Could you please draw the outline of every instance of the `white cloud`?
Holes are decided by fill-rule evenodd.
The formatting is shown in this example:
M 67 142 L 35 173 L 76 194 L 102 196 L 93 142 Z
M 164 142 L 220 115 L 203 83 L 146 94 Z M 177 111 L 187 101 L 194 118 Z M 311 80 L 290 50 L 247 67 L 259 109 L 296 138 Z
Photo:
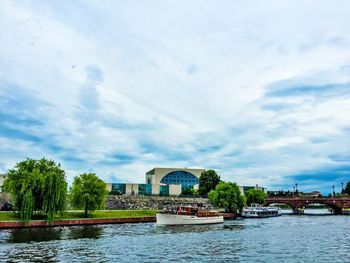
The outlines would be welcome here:
M 0 119 L 8 132 L 10 126 L 41 137 L 37 142 L 3 133 L 0 138 L 9 148 L 20 141 L 22 148 L 0 151 L 3 167 L 10 167 L 23 156 L 49 155 L 63 163 L 69 172 L 70 178 L 76 173 L 92 168 L 107 180 L 115 176 L 124 180 L 141 182 L 144 172 L 156 165 L 210 167 L 218 169 L 225 179 L 235 180 L 241 183 L 273 185 L 288 183 L 288 176 L 331 162 L 327 156 L 337 153 L 347 154 L 348 144 L 344 139 L 349 132 L 349 98 L 350 32 L 348 28 L 350 5 L 345 2 L 338 5 L 333 2 L 318 4 L 303 1 L 235 2 L 141 2 L 136 5 L 132 2 L 104 1 L 97 4 L 68 2 L 50 3 L 2 1 L 0 5 L 0 51 L 0 81 L 4 106 L 9 90 L 6 85 L 13 85 L 12 93 L 27 92 L 17 103 L 24 103 L 34 98 L 36 103 L 33 119 L 39 119 L 45 124 L 38 129 L 31 127 L 20 127 L 10 120 Z M 303 86 L 334 85 L 326 93 L 301 91 L 293 96 L 282 96 L 283 91 Z M 13 113 L 6 108 L 6 114 L 18 115 L 31 110 L 28 106 Z M 97 80 L 91 79 L 91 69 L 100 76 Z M 112 156 L 125 156 L 119 162 Z

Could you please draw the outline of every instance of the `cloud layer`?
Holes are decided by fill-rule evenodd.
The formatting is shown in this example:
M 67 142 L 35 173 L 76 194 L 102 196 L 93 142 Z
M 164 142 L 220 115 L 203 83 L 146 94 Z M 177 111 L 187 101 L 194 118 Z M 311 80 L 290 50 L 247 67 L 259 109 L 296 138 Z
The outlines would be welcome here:
M 320 190 L 327 194 L 335 184 L 340 192 L 340 183 L 350 181 L 350 28 L 350 5 L 345 1 L 325 1 L 317 5 L 311 1 L 293 1 L 207 2 L 199 1 L 173 2 L 156 1 L 146 2 L 105 1 L 98 3 L 76 1 L 41 3 L 34 1 L 1 1 L 0 6 L 0 138 L 0 172 L 4 172 L 22 159 L 48 157 L 60 162 L 67 172 L 69 182 L 77 173 L 93 171 L 106 181 L 144 182 L 144 172 L 156 166 L 199 167 L 216 169 L 224 179 L 244 184 L 263 185 L 273 189 L 291 189 L 297 182 L 301 191 Z

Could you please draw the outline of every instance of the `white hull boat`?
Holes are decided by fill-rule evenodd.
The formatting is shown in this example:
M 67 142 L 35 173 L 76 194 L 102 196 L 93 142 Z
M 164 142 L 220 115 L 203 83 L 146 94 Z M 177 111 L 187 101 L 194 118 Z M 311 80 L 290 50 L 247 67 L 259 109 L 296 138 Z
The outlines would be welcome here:
M 242 217 L 249 218 L 259 218 L 274 217 L 282 215 L 282 212 L 280 208 L 276 207 L 261 207 L 261 206 L 257 204 L 253 204 L 251 205 L 253 206 L 244 208 L 242 212 Z
M 346 208 L 342 210 L 343 215 L 350 215 L 350 208 Z
M 225 222 L 223 216 L 215 215 L 217 216 L 203 216 L 189 215 L 169 214 L 161 213 L 157 213 L 156 216 L 156 224 L 159 225 L 191 225 L 212 224 L 217 224 Z

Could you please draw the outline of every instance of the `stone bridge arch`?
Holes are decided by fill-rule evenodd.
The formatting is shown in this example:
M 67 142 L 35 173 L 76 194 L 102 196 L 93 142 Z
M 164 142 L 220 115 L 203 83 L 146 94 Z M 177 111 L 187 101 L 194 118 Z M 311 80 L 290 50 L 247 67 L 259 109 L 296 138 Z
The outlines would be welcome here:
M 320 197 L 270 197 L 266 199 L 266 203 L 267 205 L 274 204 L 284 204 L 289 206 L 295 211 L 305 208 L 307 205 L 314 204 L 322 204 L 326 205 L 332 209 L 333 209 L 334 213 L 337 214 L 341 214 L 343 208 L 349 208 L 350 206 L 350 198 L 336 198 L 330 197 L 332 198 Z
M 323 200 L 306 200 L 303 208 L 307 207 L 308 205 L 315 204 L 320 204 L 325 205 L 333 210 L 335 213 L 340 214 L 341 214 L 342 210 L 342 207 L 340 207 L 336 204 L 332 202 Z

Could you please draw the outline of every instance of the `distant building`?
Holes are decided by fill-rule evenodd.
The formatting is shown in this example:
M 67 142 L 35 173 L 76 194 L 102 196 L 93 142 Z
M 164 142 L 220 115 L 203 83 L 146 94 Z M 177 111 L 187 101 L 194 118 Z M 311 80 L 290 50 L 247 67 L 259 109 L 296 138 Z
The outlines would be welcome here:
M 0 174 L 0 193 L 2 191 L 2 187 L 4 182 L 6 178 L 6 174 Z
M 166 168 L 156 167 L 146 173 L 145 178 L 145 183 L 137 184 L 139 183 L 111 183 L 107 184 L 107 190 L 113 194 L 122 195 L 124 194 L 129 195 L 147 195 L 174 196 L 178 196 L 182 193 L 187 189 L 198 189 L 199 185 L 199 178 L 201 174 L 206 169 L 178 168 Z M 253 189 L 259 189 L 266 192 L 266 188 L 260 187 L 258 185 L 254 186 L 239 186 L 240 191 L 244 195 L 248 190 Z
M 296 191 L 292 191 L 286 190 L 288 191 L 280 190 L 278 191 L 269 191 L 267 192 L 268 196 L 273 197 L 293 197 L 297 196 L 302 197 L 321 197 L 322 195 L 323 194 L 319 191 L 304 192 Z
M 248 190 L 253 189 L 258 189 L 264 191 L 262 192 L 266 192 L 266 188 L 262 187 L 260 187 L 257 185 L 255 186 L 239 186 L 240 191 L 244 196 Z
M 189 188 L 198 189 L 199 179 L 201 174 L 205 169 L 176 168 L 164 168 L 156 167 L 146 173 L 145 184 L 123 183 L 115 183 L 107 184 L 107 189 L 114 194 L 144 195 L 178 196 L 185 190 Z
M 321 192 L 316 190 L 309 192 L 299 192 L 299 196 L 304 197 L 318 197 L 322 196 Z

